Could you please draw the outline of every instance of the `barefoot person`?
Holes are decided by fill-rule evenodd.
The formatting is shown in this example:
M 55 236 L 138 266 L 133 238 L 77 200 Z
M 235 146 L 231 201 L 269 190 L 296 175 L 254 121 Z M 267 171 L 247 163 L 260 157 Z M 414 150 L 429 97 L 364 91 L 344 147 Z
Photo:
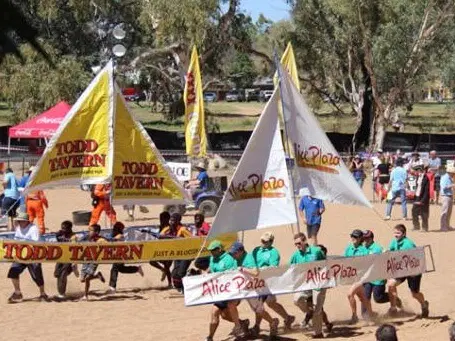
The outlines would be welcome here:
M 77 265 L 69 263 L 56 263 L 54 273 L 54 277 L 57 278 L 57 286 L 58 294 L 56 297 L 57 300 L 64 300 L 66 297 L 67 277 L 74 271 L 76 277 L 79 277 L 79 273 L 77 269 Z M 72 229 L 73 225 L 71 221 L 63 221 L 61 224 L 61 229 L 56 233 L 56 237 L 58 242 L 76 242 L 77 238 Z
M 325 259 L 325 255 L 319 247 L 315 246 L 310 246 L 304 233 L 297 233 L 294 237 L 294 243 L 297 249 L 293 254 L 289 262 L 290 265 L 316 261 Z M 323 320 L 322 316 L 323 306 L 325 301 L 326 289 L 312 290 L 313 306 L 313 318 L 312 316 L 314 331 L 313 338 L 323 338 L 322 327 Z M 310 308 L 307 303 L 307 297 L 309 296 L 307 292 L 295 293 L 294 300 L 294 304 L 302 310 L 305 314 L 309 312 Z
M 7 277 L 11 279 L 14 289 L 14 293 L 9 297 L 8 302 L 13 303 L 22 301 L 23 297 L 20 286 L 20 274 L 27 268 L 33 280 L 39 288 L 40 294 L 39 299 L 45 301 L 49 300 L 44 288 L 44 281 L 41 263 L 25 264 L 14 262 L 11 266 L 9 271 Z M 14 223 L 16 227 L 14 238 L 15 240 L 24 241 L 30 241 L 37 242 L 41 238 L 37 227 L 29 222 L 29 218 L 27 214 L 21 211 L 14 219 Z
M 352 314 L 350 324 L 355 324 L 359 321 L 357 311 L 356 296 L 358 297 L 361 303 L 364 308 L 368 319 L 372 318 L 374 314 L 373 314 L 371 306 L 371 302 L 367 298 L 365 293 L 364 286 L 359 282 L 352 284 L 348 294 L 348 299 L 351 309 Z M 351 243 L 347 246 L 344 253 L 344 257 L 353 257 L 364 256 L 368 254 L 367 249 L 362 245 L 363 239 L 363 234 L 362 230 L 354 229 L 350 235 L 351 239 Z
M 85 300 L 89 300 L 88 296 L 90 288 L 91 281 L 95 279 L 99 279 L 103 283 L 105 283 L 105 279 L 101 272 L 96 272 L 98 265 L 97 263 L 86 263 L 82 265 L 81 274 L 81 282 L 85 284 L 84 295 L 82 299 Z M 106 243 L 106 240 L 100 236 L 101 227 L 97 223 L 89 227 L 88 241 L 94 243 Z
M 172 287 L 171 277 L 171 273 L 170 269 L 172 265 L 172 261 L 150 261 L 150 265 L 155 268 L 161 271 L 162 272 L 161 281 L 162 283 L 166 278 L 168 283 L 168 287 Z M 160 213 L 159 217 L 160 223 L 159 227 L 160 233 L 165 228 L 169 226 L 170 216 L 169 212 L 165 211 L 164 211 Z
M 117 282 L 119 273 L 126 273 L 130 274 L 137 273 L 143 278 L 144 274 L 141 266 L 127 266 L 122 263 L 116 263 L 112 265 L 110 277 L 108 294 L 115 294 L 116 290 Z M 124 241 L 124 228 L 125 228 L 124 224 L 120 222 L 116 222 L 113 227 L 112 234 L 112 241 Z
M 397 312 L 398 303 L 397 288 L 399 285 L 406 281 L 413 297 L 415 299 L 420 303 L 422 312 L 422 318 L 427 318 L 429 315 L 429 303 L 425 299 L 423 294 L 420 290 L 420 287 L 422 275 L 420 275 L 404 277 L 405 278 L 389 279 L 387 283 L 391 306 L 389 313 L 393 315 Z M 412 249 L 416 247 L 415 243 L 406 236 L 406 227 L 402 224 L 397 224 L 394 229 L 394 238 L 390 244 L 389 251 L 399 251 Z
M 253 256 L 259 269 L 270 267 L 278 267 L 280 262 L 280 255 L 278 250 L 273 246 L 274 238 L 274 234 L 267 232 L 261 236 L 261 245 L 255 248 L 252 253 Z M 284 325 L 286 329 L 290 329 L 295 320 L 295 316 L 289 315 L 282 305 L 278 303 L 275 295 L 268 295 L 260 297 L 267 305 L 284 319 Z M 256 314 L 256 320 L 253 329 L 259 331 L 259 328 L 262 318 L 260 314 Z
M 234 323 L 234 328 L 232 333 L 236 338 L 248 332 L 249 320 L 240 320 L 238 313 L 237 306 L 240 302 L 237 300 L 232 300 L 230 301 L 223 301 L 215 303 L 212 309 L 209 330 L 209 334 L 205 341 L 212 341 L 219 324 L 220 315 L 225 320 Z M 209 272 L 214 273 L 235 270 L 237 267 L 237 262 L 229 253 L 225 252 L 223 246 L 219 240 L 213 240 L 206 249 L 211 252 Z
M 237 262 L 237 267 L 239 271 L 254 277 L 257 277 L 259 274 L 259 270 L 253 255 L 246 252 L 244 246 L 241 242 L 236 242 L 231 246 L 230 253 Z M 277 318 L 272 318 L 268 312 L 264 308 L 264 304 L 261 298 L 256 297 L 247 299 L 247 301 L 255 315 L 261 320 L 264 319 L 269 323 L 270 333 L 270 337 L 272 338 L 276 336 L 278 331 L 278 327 L 279 321 Z M 252 330 L 252 337 L 258 337 L 260 330 L 260 325 L 256 323 Z

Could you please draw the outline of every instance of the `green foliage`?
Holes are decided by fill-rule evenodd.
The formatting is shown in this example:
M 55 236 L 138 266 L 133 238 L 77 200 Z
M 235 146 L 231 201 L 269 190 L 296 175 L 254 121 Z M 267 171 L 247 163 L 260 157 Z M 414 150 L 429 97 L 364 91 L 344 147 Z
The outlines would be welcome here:
M 81 63 L 71 56 L 63 56 L 60 58 L 55 58 L 55 51 L 48 45 L 43 44 L 45 49 L 56 63 L 56 68 L 52 68 L 37 52 L 28 46 L 22 46 L 20 50 L 25 59 L 25 64 L 21 65 L 18 61 L 11 56 L 7 57 L 2 66 L 2 71 L 5 75 L 0 78 L 0 89 L 2 89 L 2 95 L 13 110 L 13 122 L 15 123 L 24 120 L 37 114 L 63 100 L 73 103 L 88 84 L 92 76 L 85 71 Z
M 233 80 L 237 88 L 242 89 L 248 87 L 252 85 L 257 75 L 252 59 L 245 53 L 236 53 L 236 54 L 232 63 L 230 67 L 230 76 Z

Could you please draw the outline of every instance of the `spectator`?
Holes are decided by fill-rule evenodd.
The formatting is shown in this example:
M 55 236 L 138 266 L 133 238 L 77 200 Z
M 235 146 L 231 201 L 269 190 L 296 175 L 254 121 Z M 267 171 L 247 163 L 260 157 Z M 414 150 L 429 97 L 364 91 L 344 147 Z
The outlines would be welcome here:
M 239 271 L 246 274 L 250 276 L 257 277 L 259 274 L 259 270 L 256 262 L 252 254 L 246 252 L 243 244 L 239 242 L 236 242 L 231 246 L 230 253 L 237 262 L 237 267 Z M 272 338 L 277 335 L 279 320 L 276 318 L 272 318 L 268 312 L 264 308 L 264 301 L 260 298 L 256 297 L 247 299 L 247 301 L 255 315 L 261 320 L 264 319 L 269 323 L 270 329 L 270 337 Z M 260 330 L 260 326 L 256 323 L 252 330 L 252 337 L 258 337 Z
M 388 190 L 388 184 L 390 180 L 390 173 L 391 165 L 387 160 L 386 156 L 382 156 L 379 163 L 374 171 L 374 175 L 373 176 L 376 183 L 375 188 L 376 193 L 380 198 L 381 202 L 386 199 Z
M 324 336 L 322 332 L 323 314 L 323 307 L 326 295 L 326 289 L 317 289 L 309 293 L 305 291 L 294 294 L 294 303 L 305 314 L 311 311 L 307 301 L 308 296 L 312 296 L 313 302 L 313 323 L 314 333 L 313 338 L 323 338 Z M 316 261 L 325 259 L 325 256 L 320 247 L 314 246 L 310 246 L 304 233 L 297 233 L 294 237 L 294 243 L 297 249 L 293 254 L 289 262 L 290 265 Z
M 356 181 L 362 189 L 364 181 L 365 177 L 364 168 L 363 162 L 359 155 L 355 155 L 355 156 L 351 162 L 349 167 L 352 174 Z
M 13 232 L 14 226 L 13 218 L 16 217 L 16 211 L 20 204 L 20 194 L 18 188 L 18 182 L 16 178 L 12 169 L 7 167 L 3 181 L 4 195 L 2 202 L 2 215 L 8 215 L 10 218 L 10 228 Z
M 14 287 L 14 292 L 8 299 L 8 303 L 14 303 L 22 301 L 23 297 L 20 286 L 20 274 L 27 268 L 33 280 L 39 288 L 40 292 L 40 296 L 39 297 L 40 301 L 49 301 L 48 295 L 46 293 L 44 287 L 44 281 L 41 264 L 39 263 L 26 264 L 13 262 L 9 271 L 7 277 L 11 279 Z M 15 240 L 24 241 L 30 241 L 35 242 L 39 241 L 40 237 L 38 229 L 36 226 L 29 222 L 29 218 L 27 214 L 21 211 L 14 219 L 16 229 L 14 237 Z
M 411 157 L 410 161 L 406 164 L 405 168 L 407 171 L 411 171 L 413 169 L 417 166 L 421 166 L 423 165 L 423 161 L 420 157 L 420 154 L 417 152 L 413 152 L 411 156 Z
M 29 181 L 31 174 L 35 167 L 31 166 L 28 170 L 20 180 L 18 183 L 18 187 L 19 191 L 23 191 L 24 189 L 27 185 Z M 24 194 L 21 194 L 20 205 L 19 209 L 23 212 L 27 212 L 26 209 L 26 199 Z
M 402 213 L 403 219 L 407 219 L 407 206 L 406 189 L 407 173 L 403 166 L 403 159 L 399 158 L 396 162 L 396 168 L 392 170 L 390 177 L 389 186 L 390 190 L 392 193 L 392 197 L 389 201 L 386 208 L 386 215 L 385 220 L 390 220 L 391 218 L 392 208 L 395 201 L 399 196 L 401 200 Z
M 322 215 L 325 211 L 325 207 L 323 201 L 319 199 L 312 197 L 308 189 L 309 188 L 301 188 L 300 193 L 301 199 L 299 205 L 299 212 L 300 216 L 304 222 L 307 226 L 307 232 L 308 238 L 312 240 L 312 245 L 317 245 L 318 242 L 317 237 L 321 225 L 322 219 Z
M 440 227 L 441 231 L 447 231 L 453 229 L 450 225 L 452 211 L 453 205 L 453 188 L 455 187 L 454 183 L 453 178 L 455 174 L 455 166 L 451 165 L 447 165 L 446 169 L 446 173 L 442 176 L 440 182 L 441 198 L 442 206 L 441 210 Z
M 422 220 L 422 227 L 423 231 L 427 232 L 429 227 L 428 224 L 429 214 L 430 194 L 430 183 L 428 178 L 426 174 L 427 166 L 418 165 L 413 168 L 417 173 L 417 185 L 415 195 L 415 199 L 413 203 L 412 212 L 412 217 L 414 230 L 420 230 L 420 226 L 419 217 L 420 216 Z
M 387 285 L 391 306 L 389 310 L 389 314 L 393 315 L 397 313 L 397 307 L 399 306 L 397 292 L 397 287 L 405 281 L 406 281 L 413 297 L 415 299 L 420 303 L 422 312 L 422 318 L 427 318 L 429 315 L 429 302 L 425 300 L 423 293 L 420 291 L 420 287 L 422 275 L 420 275 L 404 277 L 405 278 L 389 279 Z M 406 228 L 403 224 L 395 225 L 394 232 L 394 238 L 390 244 L 389 251 L 399 251 L 412 249 L 416 247 L 415 243 L 406 236 Z
M 270 267 L 278 267 L 280 262 L 280 256 L 279 252 L 273 245 L 274 239 L 274 235 L 269 232 L 265 232 L 261 237 L 261 246 L 256 247 L 253 251 L 252 254 L 256 262 L 259 269 Z M 285 329 L 291 329 L 292 324 L 295 320 L 295 316 L 289 315 L 282 305 L 278 303 L 275 295 L 268 295 L 260 297 L 267 305 L 284 319 L 284 325 Z M 256 320 L 254 328 L 260 329 L 259 328 L 262 318 L 260 315 L 256 315 Z
M 440 159 L 437 155 L 437 151 L 433 150 L 429 152 L 428 166 L 428 170 L 427 175 L 430 182 L 429 186 L 430 188 L 430 199 L 433 204 L 434 201 L 437 205 L 439 202 L 439 193 L 440 169 L 442 164 Z
M 380 326 L 379 326 L 375 333 L 376 339 L 376 341 L 398 341 L 397 333 L 396 332 L 396 328 L 392 325 L 388 324 L 384 324 Z

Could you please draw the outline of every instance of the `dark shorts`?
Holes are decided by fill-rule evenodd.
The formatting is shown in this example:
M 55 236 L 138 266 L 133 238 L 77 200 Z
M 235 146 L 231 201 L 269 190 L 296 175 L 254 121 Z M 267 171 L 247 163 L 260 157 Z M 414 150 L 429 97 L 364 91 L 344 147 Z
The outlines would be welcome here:
M 81 272 L 81 280 L 82 282 L 86 280 L 86 278 L 90 276 L 94 276 L 96 271 L 98 267 L 98 264 L 92 263 L 86 263 L 82 265 Z
M 396 281 L 400 284 L 406 281 L 407 279 L 408 286 L 411 292 L 414 293 L 419 293 L 420 291 L 420 287 L 422 275 L 418 275 L 416 276 L 410 276 L 401 278 L 397 278 Z
M 39 286 L 43 286 L 44 282 L 41 264 L 37 263 L 32 264 L 12 263 L 12 264 L 8 272 L 8 273 L 7 277 L 11 279 L 18 279 L 21 273 L 27 268 L 28 268 L 30 274 L 34 282 Z
M 312 224 L 314 225 L 307 224 L 307 236 L 308 238 L 312 238 L 312 237 L 317 235 L 319 231 L 320 227 L 320 224 Z
M 228 308 L 228 303 L 231 301 L 222 301 L 214 303 L 214 307 L 215 306 L 221 310 L 224 310 Z M 238 306 L 240 304 L 241 300 L 233 300 L 234 303 Z
M 7 211 L 9 217 L 14 217 L 16 216 L 16 212 L 20 205 L 20 201 L 19 199 L 15 199 L 8 197 L 4 197 L 2 201 L 2 214 L 6 214 Z

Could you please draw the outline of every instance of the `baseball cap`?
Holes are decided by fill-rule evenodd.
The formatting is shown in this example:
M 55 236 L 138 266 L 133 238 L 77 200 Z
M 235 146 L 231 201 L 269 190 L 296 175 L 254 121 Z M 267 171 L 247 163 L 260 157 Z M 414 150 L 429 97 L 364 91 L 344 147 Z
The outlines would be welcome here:
M 363 237 L 366 238 L 373 238 L 374 240 L 374 233 L 370 230 L 364 230 L 363 233 Z
M 274 236 L 271 232 L 268 232 L 264 233 L 261 237 L 261 241 L 268 242 L 273 242 L 274 240 Z
M 299 195 L 300 197 L 307 196 L 311 195 L 311 194 L 308 188 L 306 187 L 304 187 L 299 190 Z
M 233 243 L 231 247 L 229 252 L 232 254 L 237 252 L 245 250 L 244 249 L 244 245 L 240 242 L 236 241 L 238 242 Z
M 218 240 L 213 240 L 209 245 L 207 248 L 207 250 L 212 251 L 218 248 L 222 248 L 222 243 Z
M 357 229 L 356 229 L 352 231 L 350 235 L 350 236 L 355 238 L 359 238 L 363 237 L 363 232 L 361 230 Z

